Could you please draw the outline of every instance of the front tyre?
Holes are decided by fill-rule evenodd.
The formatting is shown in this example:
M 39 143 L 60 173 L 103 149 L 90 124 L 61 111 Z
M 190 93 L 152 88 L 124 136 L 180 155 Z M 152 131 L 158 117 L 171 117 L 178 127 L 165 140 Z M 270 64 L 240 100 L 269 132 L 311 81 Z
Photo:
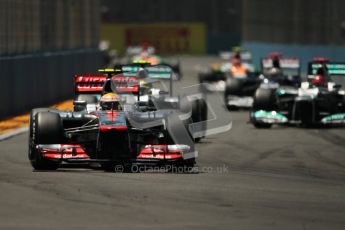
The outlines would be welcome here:
M 32 166 L 35 170 L 56 170 L 59 166 L 60 162 L 44 158 L 40 152 L 35 148 L 39 144 L 57 144 L 61 143 L 62 135 L 62 123 L 59 114 L 55 113 L 45 112 L 40 112 L 33 110 L 30 116 L 29 144 L 29 159 Z
M 272 124 L 264 123 L 253 122 L 254 127 L 260 129 L 268 129 L 272 127 Z
M 258 88 L 255 93 L 254 97 L 253 108 L 254 111 L 263 110 L 268 111 L 272 111 L 276 109 L 276 100 L 275 89 Z

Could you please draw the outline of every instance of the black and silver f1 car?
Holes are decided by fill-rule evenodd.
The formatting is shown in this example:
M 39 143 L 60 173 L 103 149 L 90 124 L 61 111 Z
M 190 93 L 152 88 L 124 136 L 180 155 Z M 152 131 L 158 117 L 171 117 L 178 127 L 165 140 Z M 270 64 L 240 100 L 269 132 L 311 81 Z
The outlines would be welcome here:
M 76 101 L 76 105 L 79 106 L 78 111 L 62 111 L 51 109 L 33 109 L 30 116 L 29 153 L 29 159 L 34 169 L 39 170 L 55 170 L 63 163 L 98 163 L 106 170 L 114 170 L 116 165 L 120 165 L 126 168 L 130 167 L 134 164 L 173 164 L 189 168 L 194 165 L 197 154 L 194 145 L 193 130 L 191 114 L 192 106 L 187 103 L 166 100 L 160 101 L 161 97 L 156 101 L 152 98 L 153 106 L 148 103 L 143 103 L 139 100 L 131 101 L 125 97 L 121 97 L 121 91 L 128 90 L 136 91 L 137 84 L 132 84 L 133 79 L 119 86 L 119 77 L 129 77 L 115 74 L 103 84 L 102 90 L 109 94 L 109 88 L 121 98 L 121 107 L 110 107 L 88 111 L 86 102 Z M 75 85 L 80 90 L 87 91 L 90 87 L 99 90 L 99 85 L 85 84 L 79 82 Z M 165 76 L 167 67 L 156 67 L 153 75 L 161 74 Z M 84 105 L 85 109 L 80 108 Z
M 233 74 L 234 76 L 227 79 L 225 93 L 225 99 L 226 105 L 230 110 L 236 108 L 251 108 L 253 104 L 253 97 L 256 91 L 260 85 L 264 85 L 271 84 L 277 85 L 285 87 L 298 87 L 300 83 L 300 64 L 299 59 L 293 58 L 281 57 L 281 53 L 271 53 L 269 57 L 261 59 L 261 75 L 254 74 L 249 72 L 243 77 L 237 77 Z
M 199 82 L 202 83 L 206 88 L 206 90 L 211 92 L 216 91 L 225 91 L 226 86 L 226 82 L 229 76 L 232 66 L 230 62 L 231 57 L 236 53 L 233 52 L 221 52 L 220 57 L 227 60 L 220 63 L 214 63 L 207 67 L 203 67 L 199 66 L 198 68 L 199 74 L 198 72 Z M 239 54 L 242 62 L 242 66 L 248 70 L 248 72 L 253 73 L 255 72 L 255 68 L 252 62 L 252 57 L 250 52 L 246 51 L 242 51 L 237 54 Z
M 337 84 L 331 80 L 333 76 L 345 76 L 345 63 L 332 63 L 325 60 L 316 59 L 308 64 L 308 81 L 301 84 L 301 87 L 297 88 L 288 87 L 286 88 L 277 86 L 273 87 L 268 84 L 264 85 L 257 90 L 254 99 L 253 109 L 250 115 L 251 122 L 258 128 L 269 128 L 274 124 L 280 124 L 297 123 L 305 126 L 309 126 L 317 124 L 345 124 L 345 91 L 341 89 L 341 85 Z
M 147 43 L 144 43 L 140 45 L 142 46 L 132 46 L 128 47 L 126 52 L 125 59 L 126 64 L 129 63 L 148 63 L 152 65 L 161 65 L 170 66 L 173 70 L 176 76 L 176 79 L 179 80 L 183 77 L 180 65 L 180 62 L 178 58 L 172 59 L 173 58 L 166 59 L 160 56 L 155 53 L 156 49 L 152 46 Z

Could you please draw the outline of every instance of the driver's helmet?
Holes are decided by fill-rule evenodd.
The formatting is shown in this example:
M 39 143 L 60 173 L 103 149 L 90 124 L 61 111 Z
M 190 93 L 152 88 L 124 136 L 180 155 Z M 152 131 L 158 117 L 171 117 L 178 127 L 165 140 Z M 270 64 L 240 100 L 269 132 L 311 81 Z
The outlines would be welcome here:
M 311 83 L 312 85 L 317 86 L 326 86 L 327 82 L 326 78 L 327 72 L 327 68 L 325 67 L 320 67 L 317 71 L 315 76 L 314 77 L 313 79 L 312 77 Z
M 315 76 L 311 81 L 312 84 L 316 86 L 326 86 L 326 80 L 325 76 L 321 75 L 315 75 Z
M 273 67 L 269 69 L 268 69 L 266 73 L 266 77 L 267 76 L 272 80 L 276 82 L 280 82 L 284 80 L 284 76 L 282 70 L 279 68 Z
M 146 61 L 146 60 L 150 58 L 150 55 L 148 51 L 145 50 L 141 52 L 140 55 L 141 59 Z
M 242 63 L 241 54 L 239 52 L 235 52 L 231 58 L 231 64 L 234 66 L 240 66 Z
M 150 94 L 150 89 L 152 88 L 152 84 L 145 82 L 147 81 L 141 80 L 140 81 L 140 95 L 146 95 Z
M 142 42 L 144 43 L 141 43 L 141 46 L 140 44 L 142 51 L 148 51 L 150 47 L 150 43 L 146 42 Z
M 100 100 L 99 105 L 99 109 L 104 111 L 105 110 L 118 110 L 116 111 L 122 110 L 122 107 L 120 103 L 119 97 L 117 94 L 113 93 L 108 93 L 104 95 L 103 95 Z
M 273 67 L 268 70 L 268 75 L 273 76 L 280 76 L 282 73 L 281 69 L 276 67 Z

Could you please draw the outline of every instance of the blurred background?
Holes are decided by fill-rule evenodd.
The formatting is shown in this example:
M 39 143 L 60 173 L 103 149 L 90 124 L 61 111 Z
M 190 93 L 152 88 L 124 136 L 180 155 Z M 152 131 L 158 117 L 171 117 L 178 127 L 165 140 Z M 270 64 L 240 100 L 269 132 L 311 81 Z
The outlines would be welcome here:
M 93 72 L 107 63 L 105 53 L 115 49 L 117 55 L 123 55 L 127 46 L 148 42 L 155 46 L 159 55 L 214 55 L 223 50 L 227 50 L 239 45 L 253 53 L 254 62 L 258 62 L 260 57 L 266 56 L 268 52 L 279 51 L 288 56 L 295 56 L 301 58 L 303 67 L 314 56 L 325 56 L 334 61 L 345 61 L 345 13 L 341 8 L 343 1 L 339 0 L 214 0 L 210 1 L 206 0 L 95 0 L 0 0 L 0 103 L 0 118 L 27 111 L 36 106 L 43 106 L 72 97 L 73 75 L 77 73 Z

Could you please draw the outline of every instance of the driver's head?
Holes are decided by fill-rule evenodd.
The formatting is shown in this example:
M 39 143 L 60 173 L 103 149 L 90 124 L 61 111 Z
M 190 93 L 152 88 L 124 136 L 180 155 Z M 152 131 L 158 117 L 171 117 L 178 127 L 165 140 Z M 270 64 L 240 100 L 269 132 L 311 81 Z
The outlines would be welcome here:
M 325 76 L 321 75 L 315 75 L 315 76 L 311 81 L 312 84 L 316 86 L 326 86 L 326 80 Z
M 146 50 L 144 50 L 144 51 L 140 53 L 140 57 L 144 60 L 147 60 L 150 56 L 149 52 Z
M 311 83 L 316 86 L 326 86 L 327 82 L 326 79 L 327 73 L 328 71 L 326 66 L 323 66 L 319 68 L 318 69 L 315 76 L 314 77 L 313 79 L 312 77 Z
M 280 69 L 281 68 L 272 67 L 274 68 L 269 69 L 268 74 L 272 76 L 280 75 L 282 73 Z
M 231 64 L 234 66 L 240 66 L 242 64 L 241 55 L 239 52 L 237 52 L 232 56 L 231 60 Z
M 280 61 L 279 57 L 275 56 L 277 57 L 272 57 L 272 64 L 273 68 L 281 69 L 279 68 L 281 68 L 280 65 Z
M 273 52 L 269 54 L 270 57 L 272 61 L 272 64 L 273 68 L 277 68 L 279 69 L 281 68 L 280 64 L 280 60 L 282 57 L 282 53 L 278 52 Z
M 103 110 L 118 110 L 116 111 L 122 110 L 122 107 L 119 100 L 119 96 L 117 94 L 113 93 L 108 93 L 104 95 L 103 95 L 100 100 L 99 105 L 100 109 Z
M 271 77 L 271 78 L 279 81 L 283 75 L 283 74 L 280 68 L 277 68 L 273 67 L 271 68 L 266 72 L 267 76 Z
M 142 44 L 141 42 L 141 47 L 142 51 L 148 51 L 150 47 L 150 44 L 147 42 L 143 42 Z
M 318 68 L 316 74 L 317 75 L 326 76 L 327 72 L 327 67 L 325 66 Z

